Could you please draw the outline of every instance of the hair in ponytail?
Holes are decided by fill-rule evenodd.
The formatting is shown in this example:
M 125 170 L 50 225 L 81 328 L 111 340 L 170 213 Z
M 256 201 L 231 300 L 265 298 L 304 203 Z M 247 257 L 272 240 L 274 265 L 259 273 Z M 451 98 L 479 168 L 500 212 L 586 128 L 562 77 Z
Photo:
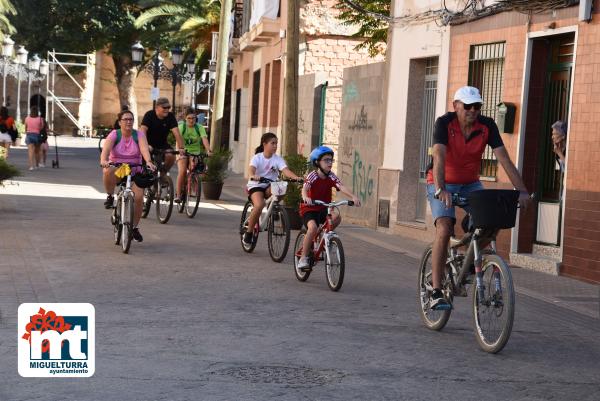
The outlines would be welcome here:
M 266 132 L 268 133 L 263 134 L 261 138 L 260 146 L 258 146 L 255 150 L 255 155 L 264 151 L 264 144 L 268 143 L 269 142 L 273 139 L 277 139 L 277 137 L 274 133 L 270 132 Z

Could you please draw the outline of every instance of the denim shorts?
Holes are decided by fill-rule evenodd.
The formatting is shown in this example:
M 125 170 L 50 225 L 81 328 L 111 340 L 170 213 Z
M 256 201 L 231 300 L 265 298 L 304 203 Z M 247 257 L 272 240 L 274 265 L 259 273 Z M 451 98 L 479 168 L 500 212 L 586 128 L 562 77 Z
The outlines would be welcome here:
M 441 217 L 450 217 L 455 223 L 456 219 L 455 212 L 455 207 L 446 208 L 445 204 L 439 200 L 434 198 L 436 189 L 434 184 L 427 184 L 427 196 L 431 209 L 434 222 Z M 466 197 L 467 194 L 474 191 L 485 189 L 479 180 L 469 184 L 446 184 L 446 190 L 451 193 L 459 193 L 461 197 Z M 468 214 L 468 207 L 464 208 Z
M 26 136 L 25 142 L 27 145 L 32 144 L 36 145 L 41 143 L 40 142 L 39 134 L 27 133 Z

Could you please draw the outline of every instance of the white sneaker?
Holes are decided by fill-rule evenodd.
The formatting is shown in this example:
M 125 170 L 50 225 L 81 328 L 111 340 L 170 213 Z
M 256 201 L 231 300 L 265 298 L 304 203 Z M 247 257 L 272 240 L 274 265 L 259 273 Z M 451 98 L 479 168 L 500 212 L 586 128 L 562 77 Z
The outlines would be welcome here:
M 33 167 L 29 167 L 29 171 L 32 171 L 36 169 Z
M 45 168 L 45 164 L 43 163 L 41 163 L 37 165 L 39 166 L 37 167 L 41 168 Z
M 301 257 L 299 260 L 297 265 L 296 268 L 299 273 L 307 270 L 310 269 L 308 257 Z

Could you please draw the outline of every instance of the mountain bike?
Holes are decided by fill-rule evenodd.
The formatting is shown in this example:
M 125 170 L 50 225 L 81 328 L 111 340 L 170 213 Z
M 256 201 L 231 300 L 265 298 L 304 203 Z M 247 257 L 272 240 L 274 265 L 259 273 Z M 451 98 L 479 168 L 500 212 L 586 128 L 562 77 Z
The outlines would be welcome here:
M 172 212 L 174 197 L 174 186 L 171 178 L 165 168 L 164 159 L 164 154 L 178 154 L 178 151 L 170 149 L 154 149 L 151 153 L 152 159 L 157 168 L 157 179 L 154 185 L 144 190 L 144 200 L 142 214 L 143 219 L 147 217 L 153 202 L 156 201 L 156 213 L 158 221 L 162 224 L 167 224 Z
M 350 200 L 345 200 L 337 202 L 327 203 L 318 200 L 314 200 L 314 204 L 326 206 L 328 210 L 326 221 L 318 227 L 317 235 L 313 241 L 313 245 L 308 254 L 309 262 L 309 267 L 300 271 L 297 268 L 302 252 L 304 239 L 306 235 L 306 229 L 304 226 L 296 238 L 294 250 L 294 272 L 297 279 L 302 282 L 306 281 L 309 277 L 318 260 L 325 260 L 325 266 L 326 280 L 329 287 L 332 291 L 337 291 L 342 287 L 345 271 L 345 259 L 344 252 L 341 240 L 337 234 L 333 230 L 333 218 L 332 216 L 334 209 L 344 205 L 353 206 L 354 202 Z
M 511 272 L 503 258 L 496 254 L 496 237 L 499 230 L 514 227 L 518 205 L 519 191 L 509 190 L 480 190 L 469 193 L 467 197 L 461 197 L 457 194 L 452 195 L 452 206 L 469 207 L 469 212 L 466 218 L 469 224 L 464 224 L 467 232 L 461 239 L 450 237 L 445 269 L 442 279 L 442 292 L 451 305 L 454 297 L 468 297 L 467 289 L 472 284 L 473 298 L 472 302 L 473 324 L 477 342 L 484 351 L 494 353 L 501 351 L 509 339 L 513 325 L 515 301 L 515 294 Z M 424 324 L 430 329 L 439 331 L 447 324 L 452 309 L 442 310 L 430 309 L 431 294 L 433 290 L 431 261 L 432 255 L 432 244 L 425 250 L 420 263 L 418 281 L 419 311 Z M 459 249 L 466 246 L 466 252 L 462 253 Z
M 115 203 L 111 217 L 111 222 L 113 226 L 115 245 L 121 244 L 123 253 L 128 253 L 131 245 L 134 219 L 134 194 L 131 188 L 131 183 L 132 177 L 131 172 L 118 182 L 118 191 L 115 199 Z M 121 165 L 128 164 L 130 168 L 141 167 L 141 164 L 127 163 L 114 163 L 110 162 L 109 166 L 120 168 Z
M 183 213 L 185 209 L 186 214 L 189 218 L 193 218 L 196 214 L 199 206 L 202 189 L 202 184 L 201 177 L 205 170 L 205 166 L 204 159 L 209 155 L 205 154 L 191 154 L 186 151 L 185 154 L 187 157 L 191 157 L 193 161 L 191 170 L 189 166 L 189 160 L 186 169 L 186 183 L 180 195 L 180 202 L 178 205 L 178 212 Z
M 252 239 L 250 243 L 246 244 L 243 239 L 244 235 L 248 228 L 248 220 L 254 205 L 249 199 L 246 203 L 242 212 L 239 230 L 242 248 L 245 252 L 252 253 L 256 245 L 260 231 L 267 231 L 268 235 L 267 238 L 269 254 L 272 260 L 279 263 L 284 259 L 288 251 L 290 239 L 290 225 L 289 218 L 285 209 L 281 206 L 280 202 L 287 190 L 288 181 L 297 182 L 303 182 L 303 180 L 272 180 L 261 177 L 259 183 L 270 183 L 270 187 L 272 196 L 267 199 L 265 206 L 257 224 L 252 229 Z

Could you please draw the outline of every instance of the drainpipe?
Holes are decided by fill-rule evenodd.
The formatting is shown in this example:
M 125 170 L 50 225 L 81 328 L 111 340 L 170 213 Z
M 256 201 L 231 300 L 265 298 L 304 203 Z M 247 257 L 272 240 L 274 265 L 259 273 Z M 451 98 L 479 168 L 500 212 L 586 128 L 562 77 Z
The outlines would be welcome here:
M 326 104 L 326 94 L 328 85 L 328 81 L 325 82 L 325 83 L 321 85 L 321 104 L 319 127 L 319 145 L 323 145 L 324 129 L 325 106 Z

